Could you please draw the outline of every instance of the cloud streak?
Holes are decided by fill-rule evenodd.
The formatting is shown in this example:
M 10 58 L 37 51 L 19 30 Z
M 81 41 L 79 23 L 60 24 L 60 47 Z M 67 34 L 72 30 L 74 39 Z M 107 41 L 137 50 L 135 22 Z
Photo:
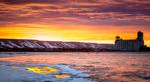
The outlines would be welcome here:
M 98 0 L 0 0 L 0 25 L 6 25 L 12 23 L 14 24 L 23 23 L 63 23 L 67 24 L 65 23 L 71 24 L 69 23 L 79 24 L 106 25 L 104 24 L 109 25 L 135 25 L 150 26 L 149 21 L 150 23 L 150 5 L 149 7 L 150 1 L 146 0 L 140 1 L 142 0 L 104 0 L 106 1 Z

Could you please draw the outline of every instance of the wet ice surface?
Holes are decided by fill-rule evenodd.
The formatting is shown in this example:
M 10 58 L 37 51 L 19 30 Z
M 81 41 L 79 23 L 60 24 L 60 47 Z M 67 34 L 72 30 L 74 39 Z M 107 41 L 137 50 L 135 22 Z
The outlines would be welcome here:
M 1 78 L 0 76 L 0 82 L 97 82 L 95 81 L 91 81 L 87 78 L 89 78 L 89 75 L 82 72 L 83 71 L 72 69 L 74 68 L 70 68 L 69 65 L 61 65 L 63 64 L 52 65 L 36 64 L 21 64 L 7 63 L 3 64 L 5 63 L 1 64 L 0 69 Z M 46 68 L 50 67 L 48 68 L 58 69 L 58 71 L 51 72 L 51 73 L 49 72 L 45 74 L 44 74 L 37 72 L 35 72 L 39 70 L 35 69 L 35 71 L 30 71 L 32 70 L 27 70 L 27 68 L 32 68 L 30 67 L 42 68 L 46 67 Z M 63 77 L 59 78 L 54 76 L 58 75 L 56 76 L 61 75 L 68 75 L 68 77 Z M 45 71 L 50 71 L 47 69 L 45 69 Z
M 0 76 L 3 75 L 0 78 L 0 82 L 150 82 L 150 53 L 148 52 L 144 53 L 128 52 L 110 52 L 90 53 L 76 53 L 72 52 L 68 53 L 42 53 L 36 52 L 38 53 L 33 53 L 29 52 L 31 53 L 3 53 L 3 54 L 0 59 Z M 56 72 L 47 74 L 40 74 L 24 69 L 27 67 L 50 67 L 58 69 L 60 71 Z M 61 78 L 55 78 L 57 77 L 55 76 L 59 77 Z

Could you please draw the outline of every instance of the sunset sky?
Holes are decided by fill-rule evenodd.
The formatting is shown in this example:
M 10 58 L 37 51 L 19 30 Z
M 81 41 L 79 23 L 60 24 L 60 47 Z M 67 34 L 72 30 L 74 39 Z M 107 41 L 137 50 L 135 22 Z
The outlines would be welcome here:
M 109 43 L 114 43 L 115 37 L 115 36 L 119 35 L 125 39 L 132 39 L 136 38 L 136 35 L 137 31 L 143 31 L 146 45 L 150 46 L 150 0 L 0 0 L 0 38 L 23 39 L 35 39 L 39 40 L 62 41 L 79 41 L 86 42 Z

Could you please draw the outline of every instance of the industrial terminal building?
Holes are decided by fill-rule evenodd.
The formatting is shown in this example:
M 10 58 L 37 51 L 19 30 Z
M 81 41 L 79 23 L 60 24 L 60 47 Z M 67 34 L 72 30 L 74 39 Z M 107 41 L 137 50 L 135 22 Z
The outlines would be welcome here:
M 116 37 L 115 44 L 115 50 L 124 51 L 139 51 L 141 47 L 144 47 L 144 41 L 143 36 L 143 32 L 139 31 L 137 34 L 137 38 L 132 40 L 133 39 L 129 40 L 124 40 L 120 38 L 122 37 L 118 36 Z

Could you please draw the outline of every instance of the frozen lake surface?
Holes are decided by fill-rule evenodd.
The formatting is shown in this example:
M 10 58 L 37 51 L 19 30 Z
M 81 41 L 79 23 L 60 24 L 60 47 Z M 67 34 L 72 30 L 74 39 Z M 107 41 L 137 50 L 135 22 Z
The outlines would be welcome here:
M 97 52 L 99 53 L 93 52 L 88 53 L 78 52 L 28 52 L 0 52 L 0 82 L 150 82 L 150 53 L 148 52 Z

